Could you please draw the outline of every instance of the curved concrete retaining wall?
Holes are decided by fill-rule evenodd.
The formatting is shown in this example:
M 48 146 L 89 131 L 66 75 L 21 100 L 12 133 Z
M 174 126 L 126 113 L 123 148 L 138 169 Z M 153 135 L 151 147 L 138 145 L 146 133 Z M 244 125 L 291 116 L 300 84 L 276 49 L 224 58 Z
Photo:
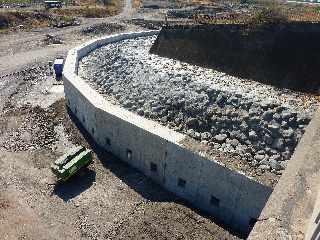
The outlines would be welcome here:
M 98 144 L 121 159 L 137 169 L 170 191 L 187 200 L 195 206 L 209 213 L 224 223 L 243 233 L 248 233 L 270 196 L 272 189 L 253 180 L 240 173 L 231 170 L 219 164 L 185 148 L 180 143 L 186 136 L 164 127 L 157 123 L 143 118 L 122 108 L 111 104 L 95 91 L 85 82 L 77 76 L 78 61 L 91 51 L 106 44 L 124 39 L 157 34 L 157 31 L 131 33 L 115 35 L 91 41 L 70 51 L 66 60 L 63 75 L 67 105 Z

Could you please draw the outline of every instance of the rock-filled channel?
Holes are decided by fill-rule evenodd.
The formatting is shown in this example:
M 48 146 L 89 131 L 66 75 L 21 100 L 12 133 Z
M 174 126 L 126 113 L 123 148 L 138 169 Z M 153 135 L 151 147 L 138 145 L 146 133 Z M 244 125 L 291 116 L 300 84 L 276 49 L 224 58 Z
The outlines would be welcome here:
M 171 59 L 163 58 L 148 52 L 156 37 L 152 36 L 126 40 L 106 45 L 90 53 L 79 62 L 79 75 L 108 100 L 142 116 L 157 121 L 166 126 L 189 136 L 213 148 L 226 154 L 235 154 L 254 168 L 281 174 L 303 134 L 317 106 L 317 102 L 314 97 L 284 89 L 279 89 L 246 79 L 240 79 L 221 72 L 192 65 Z

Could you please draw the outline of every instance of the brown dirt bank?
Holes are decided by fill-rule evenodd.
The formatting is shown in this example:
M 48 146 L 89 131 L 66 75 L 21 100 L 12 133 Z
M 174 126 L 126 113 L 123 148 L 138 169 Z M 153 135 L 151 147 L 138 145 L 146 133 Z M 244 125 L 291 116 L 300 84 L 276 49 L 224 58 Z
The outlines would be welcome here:
M 239 77 L 252 79 L 264 83 L 291 89 L 316 93 L 320 91 L 319 69 L 320 59 L 318 53 L 320 49 L 320 25 L 311 23 L 284 23 L 282 24 L 270 24 L 254 27 L 245 25 L 229 24 L 225 25 L 221 24 L 211 25 L 183 26 L 167 26 L 162 29 L 150 52 L 162 56 L 176 59 L 205 67 L 214 68 L 232 75 Z

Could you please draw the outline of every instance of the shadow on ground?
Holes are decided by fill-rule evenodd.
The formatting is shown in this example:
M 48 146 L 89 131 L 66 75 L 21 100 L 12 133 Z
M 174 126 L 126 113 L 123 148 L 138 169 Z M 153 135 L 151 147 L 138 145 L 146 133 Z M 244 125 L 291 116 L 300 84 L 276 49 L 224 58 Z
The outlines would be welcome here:
M 64 182 L 59 182 L 55 185 L 53 193 L 54 194 L 58 196 L 65 201 L 67 201 L 77 196 L 91 187 L 95 181 L 96 175 L 96 173 L 92 170 L 88 168 L 82 168 L 78 173 L 71 177 L 68 181 Z
M 85 142 L 76 142 L 76 144 L 81 144 L 93 150 L 96 160 L 101 162 L 104 167 L 108 169 L 115 175 L 131 188 L 141 195 L 145 199 L 152 202 L 173 202 L 180 205 L 184 205 L 203 217 L 209 219 L 216 224 L 232 234 L 237 236 L 240 238 L 245 238 L 248 236 L 245 236 L 224 225 L 216 219 L 205 212 L 193 207 L 191 204 L 169 192 L 159 185 L 155 183 L 143 174 L 140 172 L 106 151 L 97 145 L 90 135 L 84 128 L 67 106 L 66 106 L 68 114 L 72 122 L 79 130 L 82 136 L 85 140 Z M 75 176 L 69 184 L 55 192 L 60 196 L 64 196 L 64 199 L 71 199 L 74 195 L 73 193 L 67 194 L 66 191 L 70 188 L 76 187 L 77 183 L 82 181 Z M 92 180 L 88 180 L 89 183 Z

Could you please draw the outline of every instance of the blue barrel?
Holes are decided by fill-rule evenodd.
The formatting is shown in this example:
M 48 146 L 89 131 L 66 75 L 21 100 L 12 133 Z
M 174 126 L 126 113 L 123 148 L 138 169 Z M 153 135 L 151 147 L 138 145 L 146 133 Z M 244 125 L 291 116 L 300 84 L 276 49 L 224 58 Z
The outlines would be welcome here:
M 54 69 L 56 77 L 56 79 L 61 79 L 63 70 L 64 63 L 64 59 L 62 58 L 57 58 L 56 60 L 55 58 L 54 65 Z

